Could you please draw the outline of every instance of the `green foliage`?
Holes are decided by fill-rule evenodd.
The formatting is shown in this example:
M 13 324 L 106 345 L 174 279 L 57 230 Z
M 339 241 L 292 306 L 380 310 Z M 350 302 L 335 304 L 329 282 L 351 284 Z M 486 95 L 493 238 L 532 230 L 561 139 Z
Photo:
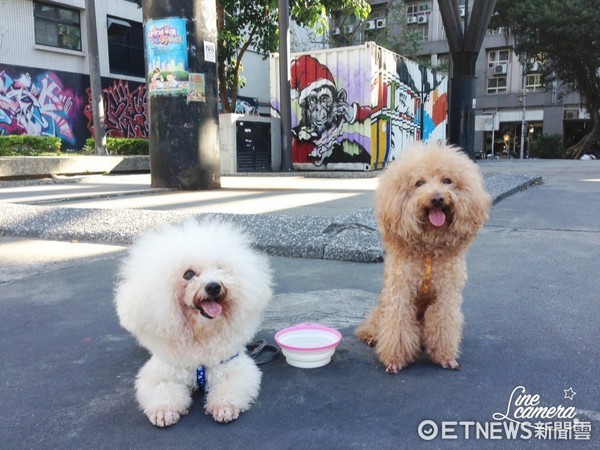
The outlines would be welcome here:
M 266 57 L 269 53 L 277 51 L 279 39 L 278 18 L 278 0 L 270 0 L 241 1 L 235 0 L 217 0 L 218 59 L 219 93 L 224 112 L 229 112 L 233 111 L 238 90 L 243 83 L 241 61 L 245 53 L 250 47 Z M 359 20 L 364 20 L 368 15 L 370 7 L 366 0 L 290 0 L 290 7 L 291 18 L 299 24 L 311 28 L 315 26 L 322 31 L 327 28 L 328 14 L 334 10 L 339 10 L 356 15 Z
M 0 156 L 27 156 L 50 155 L 60 155 L 62 143 L 60 138 L 47 136 L 11 135 L 10 135 L 8 136 L 0 136 Z
M 397 1 L 388 3 L 388 25 L 384 28 L 376 30 L 370 39 L 385 48 L 410 59 L 416 60 L 420 54 L 423 41 L 423 35 L 415 30 L 419 29 L 416 26 L 407 24 L 406 6 L 404 1 Z
M 596 141 L 600 141 L 600 54 L 600 0 L 499 0 L 497 6 L 499 20 L 509 27 L 515 37 L 516 43 L 515 49 L 520 55 L 540 62 L 543 76 L 546 81 L 556 79 L 562 82 L 562 89 L 570 91 L 577 90 L 580 94 L 590 115 L 593 126 L 588 134 L 570 150 L 570 157 L 578 158 Z
M 135 138 L 107 138 L 107 142 L 106 147 L 109 154 L 114 155 L 149 155 L 149 141 L 145 139 Z M 88 138 L 84 147 L 83 153 L 88 154 L 94 154 L 95 148 L 95 143 L 93 138 Z
M 557 134 L 551 135 L 545 134 L 536 138 L 530 143 L 529 152 L 529 158 L 552 159 L 564 159 L 566 156 L 566 150 L 563 143 L 561 135 Z

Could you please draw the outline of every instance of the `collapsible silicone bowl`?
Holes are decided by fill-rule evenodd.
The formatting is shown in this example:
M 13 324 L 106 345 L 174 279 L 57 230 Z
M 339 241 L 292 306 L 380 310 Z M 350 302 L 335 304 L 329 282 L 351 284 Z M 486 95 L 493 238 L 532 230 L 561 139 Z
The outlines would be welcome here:
M 276 333 L 275 340 L 282 350 L 288 364 L 294 367 L 301 368 L 314 368 L 321 367 L 329 363 L 334 353 L 342 338 L 341 333 L 337 330 L 313 323 L 304 323 L 283 329 Z

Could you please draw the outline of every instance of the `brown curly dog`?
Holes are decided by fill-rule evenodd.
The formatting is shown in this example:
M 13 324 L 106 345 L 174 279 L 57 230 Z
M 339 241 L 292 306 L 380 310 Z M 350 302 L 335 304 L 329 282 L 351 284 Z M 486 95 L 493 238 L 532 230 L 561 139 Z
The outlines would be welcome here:
M 383 285 L 378 304 L 356 331 L 357 337 L 376 349 L 377 355 L 388 373 L 396 373 L 418 357 L 422 346 L 433 362 L 449 369 L 457 369 L 461 367 L 457 360 L 462 333 L 463 316 L 461 310 L 462 294 L 467 278 L 465 258 L 467 249 L 488 217 L 491 205 L 491 198 L 484 188 L 481 174 L 477 166 L 459 149 L 441 144 L 429 144 L 415 143 L 383 172 L 376 193 L 376 212 L 385 252 Z

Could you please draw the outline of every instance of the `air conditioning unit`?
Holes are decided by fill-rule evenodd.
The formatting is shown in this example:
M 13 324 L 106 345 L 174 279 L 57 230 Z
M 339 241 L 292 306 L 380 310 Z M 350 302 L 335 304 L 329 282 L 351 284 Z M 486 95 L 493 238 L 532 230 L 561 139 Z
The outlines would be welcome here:
M 376 27 L 375 21 L 373 20 L 368 20 L 365 24 L 365 30 L 374 30 Z
M 425 15 L 420 15 L 419 17 L 418 15 L 417 22 L 419 24 L 426 24 L 428 21 L 428 17 Z
M 574 120 L 579 119 L 579 108 L 565 108 L 564 113 L 564 119 L 567 120 Z
M 501 64 L 496 64 L 493 69 L 493 74 L 496 76 L 506 75 L 507 73 L 507 64 L 505 63 Z
M 331 34 L 333 36 L 339 36 L 340 34 L 340 28 L 336 27 L 332 29 Z
M 349 34 L 353 32 L 354 28 L 354 26 L 352 25 L 345 25 L 344 28 L 344 33 Z
M 386 26 L 386 19 L 382 18 L 376 20 L 376 28 L 378 29 L 385 28 Z
M 465 6 L 461 6 L 459 7 L 460 17 L 464 17 L 466 12 Z
M 410 24 L 416 24 L 417 22 L 417 17 L 413 15 L 414 16 L 408 16 L 407 19 L 407 23 Z

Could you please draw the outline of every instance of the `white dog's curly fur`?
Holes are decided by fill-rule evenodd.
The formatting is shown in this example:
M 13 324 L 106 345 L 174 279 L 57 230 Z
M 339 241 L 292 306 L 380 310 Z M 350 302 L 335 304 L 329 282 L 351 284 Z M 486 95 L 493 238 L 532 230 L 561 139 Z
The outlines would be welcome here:
M 115 305 L 122 326 L 134 335 L 142 346 L 149 350 L 152 356 L 139 372 L 136 381 L 137 399 L 143 411 L 154 425 L 163 427 L 173 425 L 188 411 L 192 401 L 191 394 L 196 388 L 196 369 L 201 366 L 206 368 L 207 388 L 205 409 L 217 422 L 233 421 L 255 401 L 260 388 L 261 373 L 252 359 L 245 354 L 245 347 L 258 330 L 265 309 L 272 295 L 271 271 L 267 258 L 252 249 L 246 236 L 230 224 L 189 221 L 181 225 L 173 225 L 140 236 L 131 248 L 121 267 L 115 294 Z

